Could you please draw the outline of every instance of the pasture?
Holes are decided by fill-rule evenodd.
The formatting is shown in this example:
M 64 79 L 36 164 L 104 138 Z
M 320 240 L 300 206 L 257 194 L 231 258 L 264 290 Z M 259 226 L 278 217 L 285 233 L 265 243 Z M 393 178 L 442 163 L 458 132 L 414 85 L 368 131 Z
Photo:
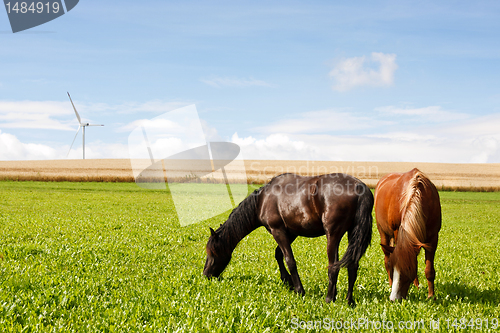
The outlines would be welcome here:
M 358 306 L 351 308 L 346 303 L 347 272 L 342 268 L 338 283 L 339 294 L 336 303 L 324 303 L 328 281 L 325 236 L 313 239 L 299 238 L 292 245 L 306 294 L 303 298 L 291 292 L 280 282 L 278 267 L 274 258 L 275 240 L 261 227 L 240 242 L 221 280 L 207 280 L 202 274 L 205 258 L 205 247 L 209 234 L 208 226 L 217 227 L 226 220 L 229 211 L 202 223 L 180 227 L 171 197 L 167 191 L 144 190 L 132 183 L 106 183 L 22 182 L 2 181 L 0 188 L 0 331 L 33 331 L 172 332 L 178 331 L 233 332 L 333 331 L 340 325 L 353 331 L 429 331 L 433 320 L 435 330 L 439 319 L 439 331 L 460 331 L 469 330 L 500 331 L 500 192 L 477 193 L 471 192 L 440 192 L 443 215 L 443 222 L 436 257 L 436 300 L 427 300 L 427 285 L 423 271 L 423 252 L 419 257 L 420 290 L 411 286 L 408 299 L 393 303 L 389 301 L 390 288 L 388 284 L 375 223 L 372 244 L 361 261 L 354 296 Z M 344 238 L 340 251 L 341 255 L 348 243 Z

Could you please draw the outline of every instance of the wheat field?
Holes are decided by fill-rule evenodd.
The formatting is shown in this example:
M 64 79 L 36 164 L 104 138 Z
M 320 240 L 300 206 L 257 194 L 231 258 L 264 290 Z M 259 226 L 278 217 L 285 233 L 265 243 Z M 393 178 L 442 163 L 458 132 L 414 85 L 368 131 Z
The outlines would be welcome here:
M 426 174 L 440 190 L 479 191 L 500 191 L 500 164 L 459 164 L 437 163 L 389 162 L 288 161 L 247 160 L 227 164 L 224 171 L 231 182 L 243 182 L 261 184 L 266 182 L 276 175 L 287 172 L 297 173 L 303 175 L 314 175 L 338 172 L 350 174 L 360 179 L 373 188 L 381 177 L 392 172 L 403 172 L 408 171 L 416 167 Z M 116 159 L 106 159 L 90 160 L 54 160 L 32 161 L 0 161 L 0 180 L 39 181 L 74 181 L 113 182 L 134 182 L 134 175 L 141 171 L 140 169 L 149 165 L 149 161 L 142 160 Z M 224 181 L 223 175 L 220 170 L 210 175 L 202 176 L 200 180 Z M 181 177 L 173 179 L 168 177 L 168 181 L 178 181 Z

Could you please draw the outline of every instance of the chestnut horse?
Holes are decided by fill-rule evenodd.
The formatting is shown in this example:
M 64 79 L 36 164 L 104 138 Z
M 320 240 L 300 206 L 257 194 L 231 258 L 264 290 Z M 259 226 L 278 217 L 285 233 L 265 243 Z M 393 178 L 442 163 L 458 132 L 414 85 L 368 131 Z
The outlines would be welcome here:
M 422 246 L 425 250 L 425 273 L 428 283 L 428 297 L 434 297 L 434 281 L 435 277 L 434 258 L 438 241 L 438 234 L 441 227 L 441 209 L 438 191 L 432 182 L 421 172 L 417 168 L 405 173 L 393 173 L 384 177 L 378 182 L 375 192 L 375 214 L 378 228 L 381 238 L 381 244 L 385 257 L 385 266 L 389 276 L 389 282 L 392 286 L 390 300 L 406 298 L 412 280 L 418 288 L 417 264 L 417 257 Z
M 372 211 L 374 199 L 370 189 L 358 179 L 345 174 L 333 174 L 310 177 L 304 177 L 293 174 L 284 174 L 274 178 L 265 186 L 253 192 L 234 209 L 226 222 L 215 231 L 210 228 L 211 234 L 206 247 L 207 257 L 203 273 L 207 277 L 218 277 L 229 263 L 232 253 L 239 241 L 258 227 L 264 226 L 274 238 L 278 245 L 275 251 L 275 257 L 278 263 L 282 281 L 301 295 L 305 294 L 298 272 L 291 245 L 297 236 L 316 237 L 326 234 L 329 265 L 328 270 L 329 283 L 326 302 L 335 301 L 337 292 L 336 284 L 340 268 L 347 267 L 349 284 L 347 298 L 349 304 L 354 306 L 353 289 L 360 260 L 371 241 L 372 231 Z M 347 249 L 340 261 L 338 251 L 340 241 L 347 231 L 349 240 Z M 288 273 L 283 262 L 284 258 L 290 273 Z

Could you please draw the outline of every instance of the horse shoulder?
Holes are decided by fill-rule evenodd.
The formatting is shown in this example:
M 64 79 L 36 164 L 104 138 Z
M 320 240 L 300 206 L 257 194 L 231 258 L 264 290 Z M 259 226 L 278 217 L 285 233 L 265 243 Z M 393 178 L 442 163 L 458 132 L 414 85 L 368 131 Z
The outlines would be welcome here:
M 386 234 L 391 235 L 397 230 L 399 229 L 401 222 L 401 214 L 400 195 L 402 191 L 400 182 L 402 174 L 398 173 L 391 173 L 381 179 L 377 185 L 375 192 L 375 213 L 377 224 Z
M 263 191 L 261 195 L 259 202 L 257 215 L 259 220 L 266 228 L 266 229 L 271 228 L 277 227 L 277 224 L 281 221 L 281 217 L 279 211 L 278 204 L 278 200 L 276 196 L 270 191 Z

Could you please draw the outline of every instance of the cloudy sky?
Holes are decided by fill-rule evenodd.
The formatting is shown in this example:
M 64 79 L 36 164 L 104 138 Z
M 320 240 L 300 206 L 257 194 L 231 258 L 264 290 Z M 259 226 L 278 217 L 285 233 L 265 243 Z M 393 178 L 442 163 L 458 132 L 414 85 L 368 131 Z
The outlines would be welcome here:
M 448 162 L 453 163 L 500 162 L 500 1 L 358 1 L 354 2 L 242 1 L 112 1 L 82 0 L 72 11 L 55 20 L 24 32 L 12 34 L 6 12 L 0 9 L 0 160 L 43 159 L 64 159 L 79 125 L 66 94 L 70 92 L 82 119 L 106 126 L 87 128 L 87 158 L 129 158 L 128 138 L 135 124 L 187 105 L 195 104 L 208 140 L 227 140 L 241 145 L 244 159 L 273 159 Z M 81 158 L 81 140 L 78 136 L 68 158 Z

